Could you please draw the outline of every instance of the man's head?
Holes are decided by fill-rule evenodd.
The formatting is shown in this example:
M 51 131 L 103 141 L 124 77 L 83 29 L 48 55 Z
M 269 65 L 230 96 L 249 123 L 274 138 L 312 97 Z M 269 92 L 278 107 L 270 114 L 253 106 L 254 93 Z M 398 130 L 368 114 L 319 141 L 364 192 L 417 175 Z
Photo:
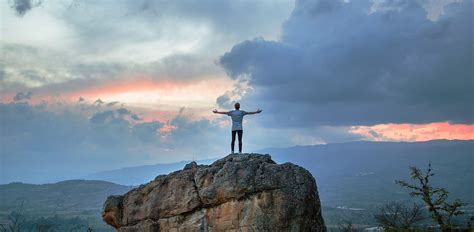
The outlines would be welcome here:
M 238 110 L 240 109 L 240 102 L 239 104 L 238 102 L 234 104 L 235 109 Z

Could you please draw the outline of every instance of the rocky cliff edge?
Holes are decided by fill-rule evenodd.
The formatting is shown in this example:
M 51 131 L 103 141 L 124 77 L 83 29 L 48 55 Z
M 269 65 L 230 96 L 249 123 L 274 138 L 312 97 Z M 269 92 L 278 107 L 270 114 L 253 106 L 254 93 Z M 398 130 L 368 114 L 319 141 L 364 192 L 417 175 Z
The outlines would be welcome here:
M 232 154 L 209 165 L 198 165 L 194 162 L 187 164 L 184 169 L 165 175 L 158 176 L 152 181 L 136 188 L 121 196 L 109 196 L 104 205 L 102 216 L 104 221 L 118 230 L 123 232 L 142 231 L 280 231 L 326 231 L 321 212 L 320 202 L 315 180 L 307 170 L 291 163 L 277 164 L 271 159 L 270 155 L 252 154 Z

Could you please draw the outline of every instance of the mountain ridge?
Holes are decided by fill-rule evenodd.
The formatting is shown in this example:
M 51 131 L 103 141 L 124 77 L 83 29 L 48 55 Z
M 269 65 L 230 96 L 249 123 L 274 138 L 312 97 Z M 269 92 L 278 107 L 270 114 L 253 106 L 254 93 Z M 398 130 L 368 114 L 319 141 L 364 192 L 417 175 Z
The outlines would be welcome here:
M 178 161 L 180 162 L 165 163 L 161 163 L 128 167 L 98 172 L 83 177 L 83 179 L 92 180 L 92 179 L 108 181 L 119 184 L 126 185 L 136 185 L 141 184 L 152 178 L 154 174 L 167 174 L 175 170 L 181 169 L 187 163 L 192 161 Z M 324 148 L 338 146 L 363 145 L 373 145 L 377 146 L 390 145 L 411 145 L 448 144 L 474 144 L 474 140 L 449 140 L 441 139 L 439 140 L 432 140 L 419 142 L 391 141 L 363 141 L 365 140 L 345 142 L 313 145 L 297 145 L 289 147 L 274 147 L 261 149 L 256 151 L 258 153 L 268 153 L 273 155 L 273 151 L 295 149 Z M 209 164 L 218 159 L 218 158 L 210 159 L 196 160 L 197 163 L 202 164 Z M 150 173 L 142 176 L 136 176 L 137 172 L 133 173 L 134 171 Z M 285 162 L 284 160 L 278 159 L 279 162 Z M 116 175 L 123 175 L 122 179 Z M 138 171 L 141 169 L 146 169 L 143 171 Z M 128 181 L 127 178 L 131 178 Z
M 364 147 L 365 141 L 337 146 L 300 146 L 284 149 L 274 149 L 263 153 L 269 153 L 277 163 L 292 161 L 308 170 L 317 178 L 319 194 L 323 208 L 329 209 L 323 212 L 327 224 L 337 225 L 339 216 L 352 208 L 363 209 L 357 212 L 365 214 L 364 223 L 373 223 L 370 210 L 389 200 L 395 200 L 408 201 L 412 200 L 406 191 L 395 184 L 395 179 L 409 180 L 409 165 L 415 165 L 422 169 L 426 168 L 427 164 L 431 159 L 436 176 L 432 180 L 436 186 L 447 188 L 450 192 L 450 196 L 462 199 L 472 205 L 474 201 L 471 195 L 472 191 L 471 183 L 474 175 L 471 165 L 474 157 L 474 140 L 452 142 L 443 140 L 418 143 L 387 143 L 391 146 L 374 146 Z M 29 195 L 31 201 L 25 203 L 25 209 L 29 207 L 28 213 L 53 215 L 56 211 L 69 214 L 81 214 L 85 211 L 95 214 L 109 194 L 123 194 L 133 187 L 108 182 L 81 179 L 61 181 L 58 185 L 50 184 L 32 184 L 17 182 L 0 185 L 0 212 L 10 212 L 17 209 L 23 195 Z M 74 185 L 84 185 L 88 180 L 94 185 L 103 185 L 98 189 L 99 195 L 95 193 L 92 187 L 89 191 L 80 190 L 63 192 L 59 195 L 50 195 L 57 191 L 53 188 L 49 191 L 37 191 L 38 186 L 48 187 Z M 78 198 L 67 197 L 76 192 L 84 192 L 85 196 Z M 72 211 L 67 209 L 67 201 L 75 204 Z M 354 222 L 360 222 L 363 217 L 359 214 L 353 218 Z M 145 184 L 154 178 L 150 178 L 140 184 Z M 83 204 L 79 203 L 80 199 L 85 199 Z M 183 169 L 181 167 L 172 171 Z M 8 193 L 3 189 L 9 189 Z

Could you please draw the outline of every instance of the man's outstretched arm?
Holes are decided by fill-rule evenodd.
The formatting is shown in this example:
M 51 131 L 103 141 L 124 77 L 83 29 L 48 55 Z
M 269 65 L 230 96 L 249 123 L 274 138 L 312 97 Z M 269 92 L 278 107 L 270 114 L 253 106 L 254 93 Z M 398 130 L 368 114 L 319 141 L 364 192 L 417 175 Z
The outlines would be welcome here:
M 249 115 L 254 114 L 260 113 L 263 111 L 261 109 L 257 109 L 257 111 L 253 112 L 248 112 L 245 114 L 251 114 Z
M 223 112 L 217 111 L 216 108 L 213 112 L 212 110 L 213 113 L 220 114 L 228 114 L 228 112 L 225 112 L 221 111 Z

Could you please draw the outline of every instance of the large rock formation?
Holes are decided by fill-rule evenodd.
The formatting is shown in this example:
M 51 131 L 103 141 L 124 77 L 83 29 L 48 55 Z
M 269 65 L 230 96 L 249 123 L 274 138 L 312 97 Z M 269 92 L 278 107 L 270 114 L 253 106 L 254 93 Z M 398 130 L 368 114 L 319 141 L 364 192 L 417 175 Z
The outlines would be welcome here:
M 120 231 L 275 231 L 326 231 L 321 212 L 320 204 L 315 180 L 308 171 L 291 163 L 287 163 L 279 165 L 274 162 L 269 155 L 251 154 L 228 155 L 210 165 L 198 165 L 194 162 L 187 164 L 184 169 L 167 175 L 160 175 L 150 182 L 132 190 L 123 196 L 109 196 L 104 205 L 103 220 Z

